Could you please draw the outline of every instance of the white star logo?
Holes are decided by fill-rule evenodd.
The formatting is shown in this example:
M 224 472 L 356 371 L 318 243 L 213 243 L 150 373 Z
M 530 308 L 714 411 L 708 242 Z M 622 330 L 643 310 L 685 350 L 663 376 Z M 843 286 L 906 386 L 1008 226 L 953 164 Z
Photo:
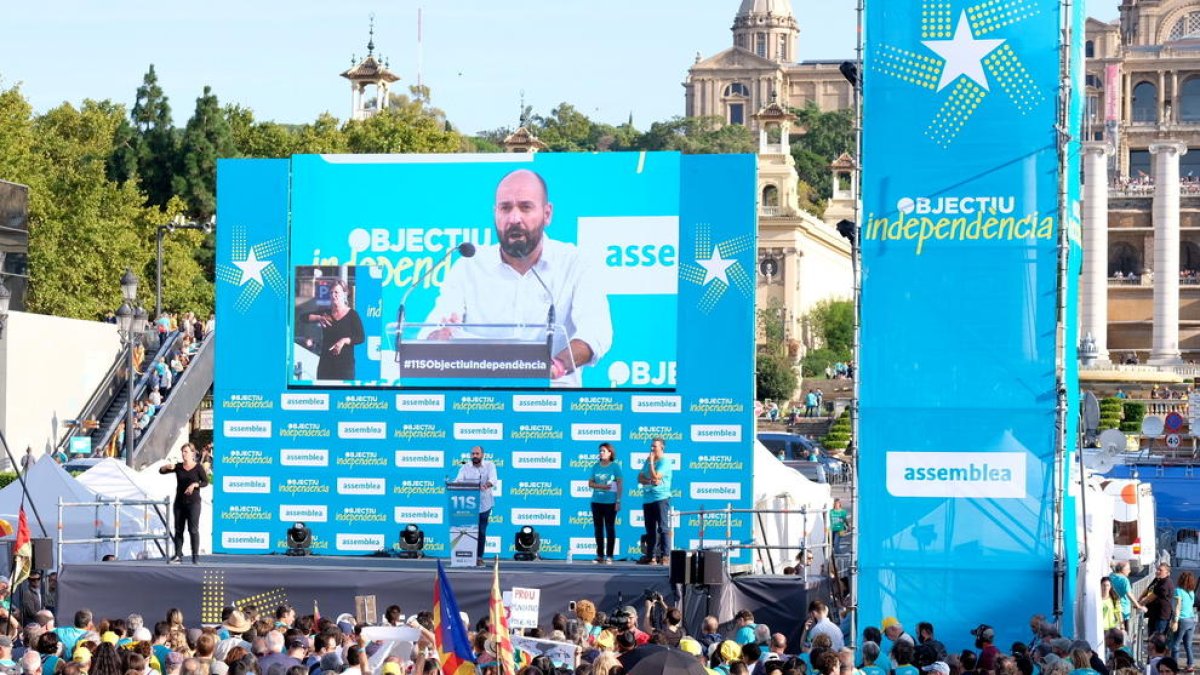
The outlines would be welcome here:
M 248 252 L 246 259 L 242 261 L 233 261 L 233 265 L 241 270 L 241 276 L 238 286 L 244 285 L 250 281 L 256 281 L 261 285 L 265 285 L 261 272 L 272 264 L 270 260 L 259 260 L 252 247 Z
M 729 283 L 726 272 L 730 266 L 736 263 L 736 260 L 722 259 L 719 252 L 715 246 L 712 251 L 712 257 L 706 260 L 702 259 L 697 259 L 697 264 L 706 270 L 702 286 L 708 285 L 712 280 L 718 280 L 729 286 Z
M 989 86 L 982 62 L 985 57 L 1004 43 L 1004 39 L 975 39 L 966 12 L 962 11 L 952 40 L 922 41 L 925 46 L 943 58 L 945 62 L 938 88 L 939 93 L 961 75 L 977 82 L 984 90 L 988 90 Z

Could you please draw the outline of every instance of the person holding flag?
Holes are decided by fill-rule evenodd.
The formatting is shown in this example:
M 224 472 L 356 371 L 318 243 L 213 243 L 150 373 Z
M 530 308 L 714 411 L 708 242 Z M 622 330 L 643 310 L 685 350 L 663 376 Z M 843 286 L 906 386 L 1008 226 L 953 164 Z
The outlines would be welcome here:
M 437 564 L 437 573 L 433 597 L 433 616 L 435 645 L 439 658 L 443 675 L 476 675 L 475 658 L 467 632 L 460 615 L 459 608 L 440 559 Z
M 489 600 L 490 632 L 490 638 L 495 649 L 499 670 L 499 675 L 514 675 L 514 650 L 508 625 L 507 611 L 504 606 L 499 578 L 499 555 L 495 562 L 493 584 Z

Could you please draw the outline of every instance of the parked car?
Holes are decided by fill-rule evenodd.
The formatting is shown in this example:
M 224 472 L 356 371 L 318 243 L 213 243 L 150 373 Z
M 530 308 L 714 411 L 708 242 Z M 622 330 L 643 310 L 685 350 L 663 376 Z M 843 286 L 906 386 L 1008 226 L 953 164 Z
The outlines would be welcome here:
M 781 432 L 761 432 L 756 435 L 759 441 L 786 464 L 800 471 L 807 477 L 818 482 L 835 483 L 845 481 L 847 474 L 846 466 L 843 461 L 832 456 L 816 442 L 803 435 Z M 814 463 L 809 459 L 815 450 L 818 460 Z M 822 481 L 815 477 L 824 472 L 826 480 Z M 816 466 L 812 464 L 820 464 L 820 470 Z

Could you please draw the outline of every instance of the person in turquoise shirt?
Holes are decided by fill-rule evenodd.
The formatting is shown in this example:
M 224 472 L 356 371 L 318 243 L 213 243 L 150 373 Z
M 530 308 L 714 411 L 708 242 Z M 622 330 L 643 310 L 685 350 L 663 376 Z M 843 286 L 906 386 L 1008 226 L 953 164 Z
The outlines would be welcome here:
M 670 505 L 672 471 L 669 461 L 665 456 L 665 441 L 661 438 L 654 438 L 651 442 L 651 450 L 645 464 L 638 475 L 638 483 L 642 486 L 643 498 L 643 509 L 647 539 L 647 554 L 638 560 L 638 564 L 664 565 L 670 548 L 668 516 Z
M 592 467 L 588 485 L 592 490 L 591 508 L 593 520 L 596 546 L 596 557 L 594 562 L 598 564 L 612 564 L 614 555 L 616 514 L 619 510 L 623 484 L 621 465 L 615 458 L 615 450 L 609 442 L 599 444 L 599 460 Z
M 1195 606 L 1195 590 L 1197 586 L 1196 576 L 1191 571 L 1185 571 L 1179 577 L 1175 592 L 1174 605 L 1175 611 L 1172 634 L 1169 651 L 1170 655 L 1178 661 L 1179 657 L 1178 646 L 1182 643 L 1184 655 L 1186 656 L 1186 671 L 1191 673 L 1194 669 L 1193 650 L 1192 643 L 1197 621 Z
M 861 669 L 863 675 L 888 675 L 888 670 L 876 664 L 881 652 L 879 645 L 874 642 L 866 641 L 861 647 L 863 662 Z

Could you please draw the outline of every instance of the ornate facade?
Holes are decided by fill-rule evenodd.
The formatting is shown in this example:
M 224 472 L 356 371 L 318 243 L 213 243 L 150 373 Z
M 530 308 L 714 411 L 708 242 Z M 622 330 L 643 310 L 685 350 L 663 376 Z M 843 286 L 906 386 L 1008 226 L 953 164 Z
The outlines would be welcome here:
M 1084 157 L 1084 227 L 1085 269 L 1081 298 L 1082 332 L 1094 336 L 1099 361 L 1171 364 L 1200 359 L 1200 0 L 1121 0 L 1118 19 L 1108 22 L 1088 19 L 1085 38 L 1087 102 L 1084 135 L 1089 141 Z M 1087 251 L 1106 251 L 1088 264 Z
M 742 0 L 732 26 L 733 46 L 706 59 L 698 55 L 685 80 L 685 115 L 690 116 L 717 116 L 729 123 L 754 127 L 753 114 L 776 99 L 786 107 L 803 108 L 811 103 L 826 111 L 852 107 L 853 89 L 839 71 L 840 61 L 794 61 L 800 30 L 793 13 L 790 0 Z

